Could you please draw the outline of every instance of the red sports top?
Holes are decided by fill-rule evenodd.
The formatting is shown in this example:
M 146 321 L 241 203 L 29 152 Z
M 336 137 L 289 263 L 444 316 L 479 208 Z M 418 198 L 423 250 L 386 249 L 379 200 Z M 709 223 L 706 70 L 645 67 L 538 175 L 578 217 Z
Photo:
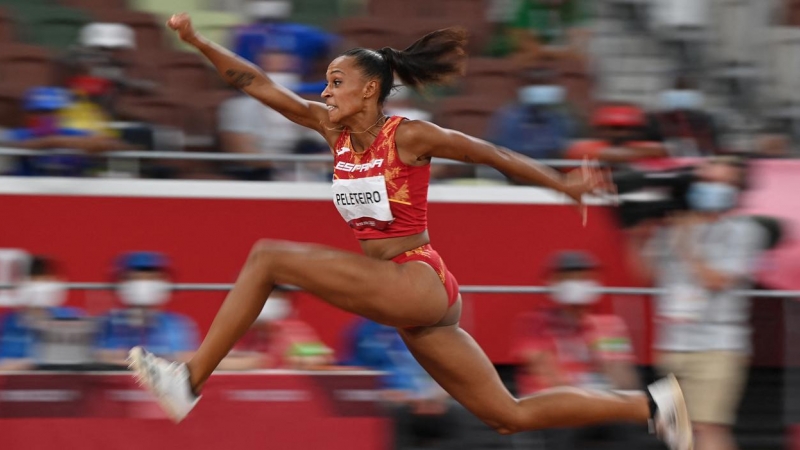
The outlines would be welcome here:
M 427 229 L 427 194 L 430 176 L 430 165 L 410 166 L 401 161 L 395 144 L 395 134 L 398 126 L 405 118 L 394 115 L 386 121 L 371 146 L 359 154 L 353 153 L 349 130 L 343 131 L 336 143 L 334 150 L 334 178 L 333 182 L 334 202 L 340 213 L 353 230 L 357 239 L 376 239 L 414 235 Z

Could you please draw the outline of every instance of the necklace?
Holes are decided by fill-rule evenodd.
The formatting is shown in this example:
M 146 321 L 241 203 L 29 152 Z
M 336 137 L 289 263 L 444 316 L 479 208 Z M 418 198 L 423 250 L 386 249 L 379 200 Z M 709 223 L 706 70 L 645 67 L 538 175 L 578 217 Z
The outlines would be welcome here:
M 381 115 L 376 121 L 375 123 L 366 129 L 362 131 L 350 131 L 350 134 L 362 134 L 367 132 L 377 125 L 382 119 L 386 119 L 386 115 Z M 344 131 L 344 126 L 340 127 L 332 128 L 325 127 L 327 130 L 332 131 Z

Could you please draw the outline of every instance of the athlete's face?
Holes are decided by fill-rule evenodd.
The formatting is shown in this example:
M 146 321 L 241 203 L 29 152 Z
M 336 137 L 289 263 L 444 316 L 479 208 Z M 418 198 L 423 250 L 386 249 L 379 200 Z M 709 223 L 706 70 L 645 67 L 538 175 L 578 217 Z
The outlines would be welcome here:
M 321 95 L 328 108 L 329 120 L 333 123 L 339 123 L 363 111 L 369 102 L 374 102 L 377 90 L 377 79 L 366 79 L 361 70 L 355 63 L 353 58 L 348 56 L 341 56 L 332 61 L 328 68 L 326 75 L 327 81 L 327 86 Z

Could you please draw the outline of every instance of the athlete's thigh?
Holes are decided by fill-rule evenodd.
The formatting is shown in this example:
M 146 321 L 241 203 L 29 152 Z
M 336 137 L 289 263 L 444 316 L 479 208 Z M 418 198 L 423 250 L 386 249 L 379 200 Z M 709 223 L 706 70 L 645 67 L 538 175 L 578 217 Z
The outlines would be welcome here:
M 387 325 L 404 327 L 434 324 L 442 318 L 447 310 L 447 295 L 444 287 L 434 269 L 425 263 L 414 261 L 402 264 L 377 259 L 320 245 L 281 242 L 266 244 L 268 257 L 274 261 L 269 265 L 275 283 L 295 285 L 315 295 L 337 307 Z
M 500 423 L 513 412 L 516 401 L 503 384 L 492 363 L 471 336 L 457 325 L 398 330 L 409 349 L 422 366 L 451 396 L 468 410 L 490 425 Z

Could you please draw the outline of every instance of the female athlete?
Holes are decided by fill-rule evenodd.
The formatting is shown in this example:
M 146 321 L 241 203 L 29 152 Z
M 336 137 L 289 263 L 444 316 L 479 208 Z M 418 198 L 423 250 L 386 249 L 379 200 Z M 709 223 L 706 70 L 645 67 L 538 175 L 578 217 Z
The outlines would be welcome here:
M 182 420 L 197 403 L 202 386 L 235 343 L 254 322 L 275 284 L 295 285 L 337 307 L 396 328 L 417 360 L 450 395 L 491 427 L 503 434 L 542 428 L 580 426 L 612 421 L 650 423 L 673 450 L 689 450 L 692 446 L 691 430 L 681 391 L 673 377 L 662 380 L 640 393 L 593 392 L 571 388 L 556 389 L 518 400 L 506 390 L 489 359 L 471 337 L 458 326 L 461 306 L 457 283 L 431 245 L 427 231 L 427 195 L 431 158 L 436 157 L 489 165 L 515 179 L 561 191 L 578 203 L 586 215 L 581 196 L 606 187 L 598 169 L 584 167 L 564 176 L 521 155 L 470 136 L 425 122 L 384 116 L 382 107 L 392 88 L 394 73 L 411 88 L 447 81 L 461 72 L 465 61 L 466 32 L 449 28 L 428 34 L 403 51 L 387 48 L 379 50 L 353 49 L 336 58 L 327 68 L 327 86 L 321 95 L 325 103 L 307 101 L 270 80 L 262 71 L 194 32 L 189 16 L 181 13 L 170 18 L 167 25 L 206 56 L 228 82 L 297 123 L 321 133 L 333 150 L 334 164 L 333 196 L 335 205 L 360 242 L 364 256 L 317 245 L 263 240 L 256 243 L 195 356 L 186 364 L 170 363 L 137 346 L 129 353 L 132 368 L 174 421 Z

